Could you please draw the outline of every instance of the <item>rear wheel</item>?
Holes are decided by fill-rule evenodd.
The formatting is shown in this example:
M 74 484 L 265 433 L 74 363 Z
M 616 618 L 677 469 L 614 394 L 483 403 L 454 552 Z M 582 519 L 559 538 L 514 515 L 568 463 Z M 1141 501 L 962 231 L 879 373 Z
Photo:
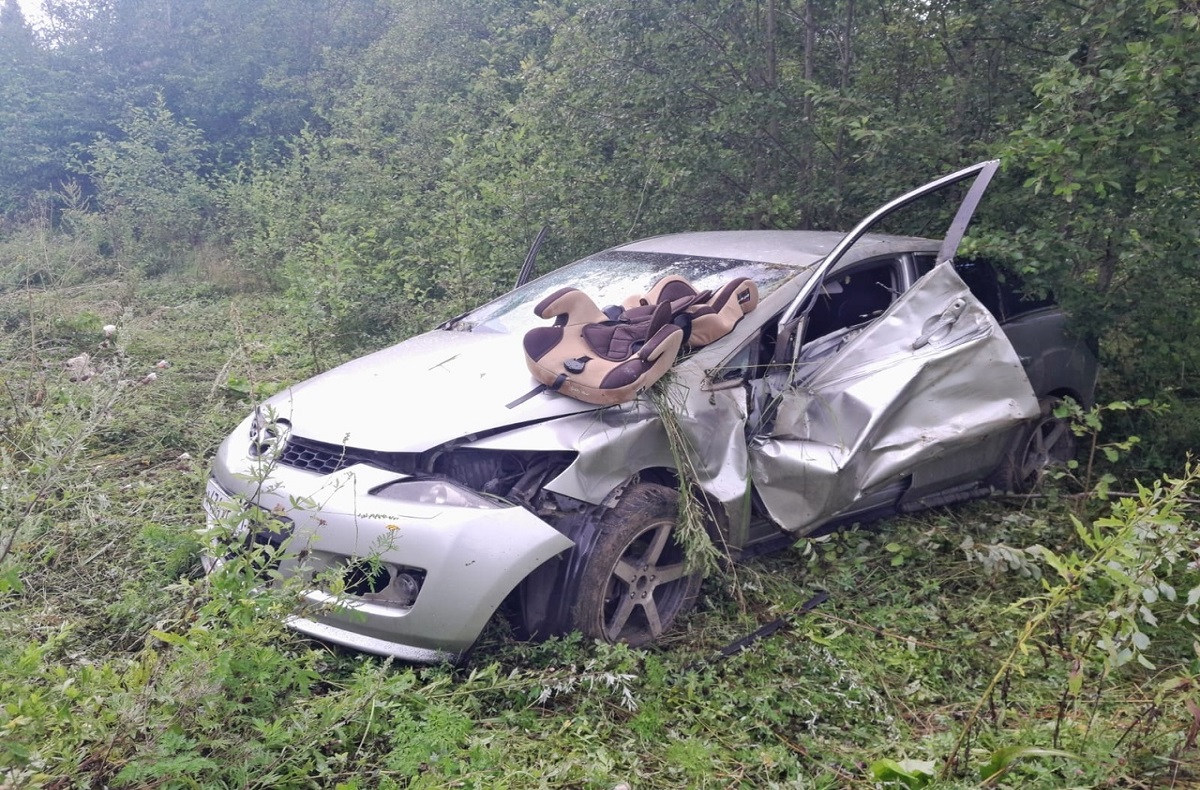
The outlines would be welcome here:
M 1020 433 L 1001 465 L 993 475 L 990 482 L 996 488 L 1017 493 L 1027 493 L 1035 488 L 1048 468 L 1065 465 L 1074 458 L 1076 447 L 1075 438 L 1067 419 L 1055 416 L 1054 410 L 1062 401 L 1056 398 L 1047 398 L 1039 402 L 1041 415 L 1035 422 Z
M 676 619 L 694 605 L 701 583 L 701 574 L 685 572 L 685 551 L 676 539 L 678 493 L 664 486 L 640 482 L 625 491 L 617 505 L 603 517 L 600 534 L 579 580 L 579 592 L 573 618 L 574 624 L 584 635 L 611 643 L 623 642 L 637 647 L 652 642 L 672 627 Z

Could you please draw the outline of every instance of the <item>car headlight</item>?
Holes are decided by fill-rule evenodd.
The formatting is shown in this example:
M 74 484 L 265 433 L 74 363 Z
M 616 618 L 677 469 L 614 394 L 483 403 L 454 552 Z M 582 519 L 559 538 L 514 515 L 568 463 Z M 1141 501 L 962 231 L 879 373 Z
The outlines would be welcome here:
M 457 507 L 487 509 L 500 508 L 500 504 L 473 491 L 458 486 L 445 480 L 423 479 L 407 479 L 386 484 L 371 491 L 372 495 L 378 496 L 400 502 Z
M 272 456 L 281 452 L 286 444 L 291 428 L 291 424 L 289 420 L 282 418 L 275 418 L 272 412 L 265 411 L 260 407 L 256 407 L 251 422 L 249 432 L 250 443 L 249 452 L 251 457 L 268 459 Z

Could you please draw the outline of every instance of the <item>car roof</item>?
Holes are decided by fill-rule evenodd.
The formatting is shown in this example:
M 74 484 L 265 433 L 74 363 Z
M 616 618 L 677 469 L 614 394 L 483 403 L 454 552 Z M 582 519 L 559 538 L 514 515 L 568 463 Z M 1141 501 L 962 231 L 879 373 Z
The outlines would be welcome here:
M 846 234 L 832 231 L 759 230 L 744 231 L 711 231 L 670 234 L 639 240 L 613 248 L 620 251 L 648 252 L 698 256 L 781 264 L 800 267 L 806 267 L 824 258 Z M 852 248 L 851 259 L 857 260 L 878 255 L 918 251 L 937 250 L 939 242 L 918 237 L 866 234 Z

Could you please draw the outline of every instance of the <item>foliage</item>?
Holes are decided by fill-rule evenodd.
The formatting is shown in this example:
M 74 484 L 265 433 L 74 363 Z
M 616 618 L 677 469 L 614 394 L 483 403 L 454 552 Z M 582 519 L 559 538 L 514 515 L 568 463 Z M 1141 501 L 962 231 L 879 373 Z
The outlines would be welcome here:
M 537 644 L 515 642 L 501 620 L 489 627 L 467 667 L 414 668 L 312 643 L 282 627 L 297 593 L 288 583 L 264 589 L 264 556 L 231 561 L 218 575 L 203 576 L 197 555 L 207 542 L 200 499 L 207 470 L 198 462 L 249 409 L 248 393 L 302 378 L 314 369 L 312 355 L 280 297 L 214 292 L 209 284 L 176 276 L 0 294 L 0 313 L 9 328 L 0 338 L 0 447 L 5 466 L 2 537 L 14 536 L 0 572 L 0 776 L 15 786 L 54 787 L 64 784 L 431 787 L 436 786 L 723 786 L 870 787 L 906 781 L 941 787 L 1160 784 L 1195 771 L 1191 707 L 1200 659 L 1192 659 L 1196 588 L 1193 469 L 1146 487 L 1112 507 L 1064 488 L 1057 497 L 980 505 L 802 541 L 797 549 L 742 564 L 736 576 L 710 576 L 700 609 L 653 651 L 581 643 L 578 636 Z M 963 551 L 968 536 L 975 546 L 1014 546 L 1041 574 L 1029 574 Z M 707 658 L 738 637 L 783 616 L 791 625 L 727 659 Z M 73 382 L 64 361 L 89 352 L 96 376 Z M 829 600 L 803 617 L 794 614 L 817 588 L 829 591 Z M 971 727 L 965 720 L 1000 669 L 1006 668 Z M 941 777 L 963 732 L 969 739 L 952 775 Z M 231 513 L 225 527 L 236 534 L 244 514 Z
M 261 284 L 288 292 L 313 344 L 341 350 L 360 336 L 393 338 L 474 305 L 510 284 L 528 243 L 543 224 L 552 227 L 541 261 L 542 270 L 631 237 L 687 228 L 844 227 L 898 191 L 969 161 L 1000 154 L 1007 165 L 975 225 L 975 247 L 1003 255 L 1039 293 L 1051 289 L 1066 303 L 1081 334 L 1100 338 L 1109 390 L 1120 399 L 1151 391 L 1175 403 L 1168 432 L 1156 432 L 1147 462 L 1167 470 L 1200 431 L 1196 410 L 1195 225 L 1195 101 L 1200 33 L 1194 4 L 1176 0 L 1071 3 L 951 2 L 929 6 L 813 0 L 593 3 L 438 0 L 430 3 L 207 0 L 182 7 L 160 0 L 48 2 L 49 24 L 32 32 L 9 2 L 0 80 L 0 207 L 9 222 L 43 221 L 46 193 L 73 183 L 70 204 L 98 214 L 89 223 L 76 211 L 72 228 L 115 268 L 132 265 L 150 271 L 218 266 L 238 288 Z M 948 217 L 927 207 L 889 230 L 935 234 Z
M 1200 14 L 1193 3 L 1167 0 L 1089 4 L 1073 52 L 1065 53 L 1032 83 L 1039 105 L 1012 133 L 1003 151 L 1024 180 L 1023 206 L 1036 202 L 1038 221 L 1023 223 L 1011 245 L 1023 250 L 1026 270 L 1044 275 L 1075 313 L 1080 328 L 1104 339 L 1105 357 L 1122 397 L 1172 386 L 1193 399 L 1198 330 L 1195 296 L 1198 283 L 1193 252 L 1200 240 L 1193 217 L 1200 190 L 1195 133 L 1199 117 L 1192 97 L 1200 86 Z
M 140 265 L 153 274 L 171 268 L 172 259 L 201 241 L 211 214 L 211 191 L 201 178 L 199 172 L 205 146 L 201 133 L 189 123 L 177 121 L 160 97 L 149 107 L 130 107 L 124 120 L 119 124 L 120 138 L 102 137 L 89 147 L 88 172 L 98 186 L 105 220 L 99 245 L 124 265 Z
M 1195 779 L 1197 721 L 1195 468 L 1180 461 L 1200 433 L 1197 415 L 1196 178 L 1197 9 L 1184 0 L 1054 3 L 668 2 L 284 0 L 49 0 L 49 25 L 32 31 L 9 0 L 0 9 L 0 660 L 0 784 L 18 786 L 388 786 L 773 787 L 1158 785 Z M 708 579 L 704 601 L 683 630 L 652 651 L 581 644 L 577 637 L 535 645 L 514 643 L 501 622 L 490 627 L 469 669 L 404 667 L 305 641 L 280 626 L 297 592 L 284 584 L 266 591 L 252 562 L 206 578 L 199 567 L 203 462 L 255 397 L 474 304 L 510 285 L 536 229 L 551 225 L 540 270 L 635 236 L 685 228 L 842 227 L 899 190 L 993 153 L 1007 162 L 974 227 L 972 245 L 1010 261 L 1034 290 L 1056 292 L 1083 333 L 1100 337 L 1110 405 L 1080 416 L 1091 451 L 1038 498 L 969 507 L 821 538 Z M 782 615 L 792 626 L 726 660 L 698 658 Z M 1128 407 L 1143 392 L 1173 405 L 1167 415 Z M 792 614 L 819 587 L 832 598 L 802 619 Z M 921 215 L 897 231 L 935 233 L 940 217 Z M 1131 463 L 1168 471 L 1134 486 Z
M 1047 574 L 1032 574 L 1041 581 L 1043 593 L 1016 601 L 1012 610 L 1031 612 L 958 737 L 942 773 L 951 775 L 985 705 L 997 706 L 993 694 L 1021 665 L 1034 645 L 1045 651 L 1048 643 L 1057 646 L 1067 671 L 1054 732 L 1054 746 L 1071 731 L 1063 729 L 1086 704 L 1096 705 L 1112 675 L 1133 661 L 1154 672 L 1151 634 L 1162 631 L 1171 644 L 1164 654 L 1173 657 L 1190 641 L 1190 652 L 1200 658 L 1200 644 L 1191 629 L 1160 628 L 1160 616 L 1169 611 L 1175 623 L 1200 624 L 1200 552 L 1191 507 L 1196 501 L 1191 495 L 1200 478 L 1200 471 L 1189 460 L 1181 477 L 1165 477 L 1148 487 L 1137 482 L 1137 495 L 1123 496 L 1088 526 L 1073 513 L 1069 516 L 1079 542 L 1068 551 L 1058 551 L 1038 544 L 1024 550 L 1047 565 Z M 1085 413 L 1068 403 L 1062 416 L 1073 410 L 1080 435 L 1092 435 L 1087 476 L 1091 480 L 1091 459 L 1099 447 L 1115 462 L 1118 448 L 1127 452 L 1132 442 L 1099 445 L 1096 438 L 1101 429 L 1100 408 Z M 1012 746 L 996 752 L 980 774 L 985 781 L 1001 774 L 1024 747 Z M 1165 696 L 1191 686 L 1192 667 L 1165 681 L 1153 705 L 1163 705 Z M 1111 475 L 1099 479 L 1094 493 L 1107 499 Z M 1036 756 L 1072 756 L 1059 751 L 1033 751 Z M 1124 411 L 1130 404 L 1117 402 L 1106 407 L 1110 411 Z M 1024 574 L 1026 559 L 1008 562 Z M 1091 725 L 1083 728 L 1079 740 L 1086 743 Z M 1177 594 L 1177 586 L 1190 590 L 1183 599 Z M 1094 689 L 1085 697 L 1082 690 L 1090 683 Z
M 712 534 L 714 521 L 693 486 L 696 478 L 694 460 L 696 454 L 681 424 L 680 414 L 684 407 L 686 393 L 680 392 L 675 379 L 669 372 L 649 389 L 649 399 L 659 416 L 671 453 L 675 470 L 679 471 L 678 489 L 679 495 L 677 527 L 675 533 L 684 550 L 687 568 L 707 575 L 718 570 L 720 561 L 727 558 L 717 547 Z

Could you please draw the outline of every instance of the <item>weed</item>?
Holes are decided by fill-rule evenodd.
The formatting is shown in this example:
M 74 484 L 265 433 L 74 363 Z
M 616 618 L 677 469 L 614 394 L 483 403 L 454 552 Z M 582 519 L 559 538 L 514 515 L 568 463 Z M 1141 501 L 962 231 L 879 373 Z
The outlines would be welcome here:
M 491 629 L 467 668 L 415 668 L 307 641 L 283 625 L 299 598 L 298 582 L 263 583 L 270 548 L 235 559 L 211 577 L 201 571 L 205 459 L 261 393 L 299 379 L 351 352 L 322 342 L 317 355 L 280 297 L 219 292 L 181 277 L 157 280 L 131 277 L 100 287 L 22 286 L 0 295 L 0 442 L 0 535 L 9 545 L 0 573 L 0 783 L 13 786 L 474 787 L 850 787 L 902 786 L 898 769 L 940 787 L 1159 784 L 1193 773 L 1200 664 L 1194 641 L 1198 588 L 1192 467 L 1113 500 L 1073 495 L 1079 484 L 1064 478 L 1059 496 L 983 502 L 799 542 L 794 549 L 754 560 L 707 581 L 707 602 L 652 651 L 585 643 L 577 634 L 539 644 L 517 643 L 502 626 Z M 830 599 L 786 628 L 721 662 L 705 660 L 725 644 L 794 610 L 820 587 Z M 62 363 L 86 351 L 96 372 L 88 381 L 73 381 Z M 151 385 L 137 383 L 163 358 L 171 362 Z M 232 537 L 247 516 L 235 508 L 225 528 Z M 1115 470 L 1099 449 L 1095 478 Z M 105 323 L 118 328 L 103 348 Z

